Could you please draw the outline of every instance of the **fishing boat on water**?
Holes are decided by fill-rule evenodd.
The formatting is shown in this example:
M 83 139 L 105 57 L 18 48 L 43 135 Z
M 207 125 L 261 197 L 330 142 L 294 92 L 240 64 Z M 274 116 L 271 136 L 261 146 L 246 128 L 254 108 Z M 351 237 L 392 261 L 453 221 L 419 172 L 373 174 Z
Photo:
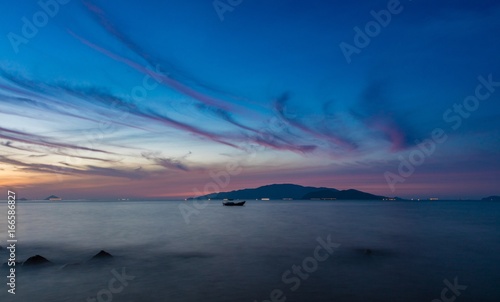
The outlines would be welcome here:
M 235 202 L 233 201 L 223 201 L 223 206 L 242 206 L 244 205 L 246 201 Z

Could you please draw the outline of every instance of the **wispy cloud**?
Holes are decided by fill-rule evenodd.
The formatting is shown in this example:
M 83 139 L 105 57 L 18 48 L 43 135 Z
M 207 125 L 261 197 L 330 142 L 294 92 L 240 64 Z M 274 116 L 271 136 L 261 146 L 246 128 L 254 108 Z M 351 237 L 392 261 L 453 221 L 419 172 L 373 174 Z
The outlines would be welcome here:
M 290 98 L 289 93 L 285 93 L 276 99 L 274 103 L 275 109 L 279 116 L 291 125 L 296 128 L 316 138 L 328 141 L 332 143 L 337 146 L 349 151 L 354 150 L 357 146 L 356 144 L 339 135 L 335 133 L 324 133 L 319 131 L 311 127 L 304 122 L 302 122 L 298 116 L 291 117 L 284 111 Z
M 187 164 L 183 163 L 182 160 L 184 160 L 187 156 L 182 157 L 184 158 L 165 157 L 160 154 L 162 153 L 156 152 L 144 152 L 140 154 L 142 155 L 142 157 L 151 161 L 160 166 L 165 167 L 163 168 L 174 170 L 189 171 L 190 169 Z
M 18 94 L 22 93 L 23 97 L 5 97 L 2 101 L 14 104 L 18 101 L 24 102 L 24 106 L 85 120 L 97 124 L 104 119 L 109 120 L 114 124 L 141 130 L 148 131 L 147 127 L 141 126 L 138 122 L 141 118 L 146 124 L 151 121 L 192 134 L 201 138 L 237 149 L 244 150 L 246 144 L 251 143 L 275 150 L 303 153 L 310 153 L 317 149 L 317 145 L 305 142 L 298 136 L 291 134 L 291 129 L 297 129 L 317 139 L 325 140 L 347 151 L 355 149 L 356 144 L 329 130 L 318 125 L 311 127 L 307 125 L 298 117 L 291 118 L 284 110 L 289 99 L 288 93 L 283 95 L 275 101 L 275 107 L 278 117 L 282 119 L 283 126 L 279 134 L 266 125 L 265 116 L 260 116 L 261 122 L 253 121 L 251 126 L 238 121 L 234 115 L 225 109 L 202 103 L 193 104 L 194 108 L 204 116 L 211 116 L 233 126 L 219 133 L 206 130 L 196 125 L 170 117 L 151 108 L 144 104 L 136 104 L 115 95 L 107 89 L 93 86 L 75 86 L 68 83 L 44 83 L 26 79 L 4 70 L 2 75 L 14 84 L 22 86 L 21 90 L 12 90 L 10 86 L 4 87 Z M 69 96 L 76 100 L 71 104 L 58 100 Z M 18 137 L 14 140 L 36 143 L 37 139 L 27 140 L 22 137 Z M 119 116 L 126 116 L 130 118 L 124 119 Z M 112 115 L 117 117 L 111 119 Z
M 60 148 L 77 150 L 81 150 L 95 152 L 107 154 L 114 154 L 108 151 L 80 146 L 67 143 L 59 142 L 55 142 L 48 138 L 43 136 L 37 135 L 15 130 L 7 129 L 0 126 L 0 138 L 5 139 L 9 141 L 16 141 L 29 144 L 47 147 L 52 148 Z M 12 142 L 9 144 L 12 145 Z
M 103 176 L 115 177 L 131 179 L 139 179 L 146 178 L 149 174 L 148 172 L 144 171 L 140 167 L 135 169 L 121 169 L 106 167 L 102 167 L 91 165 L 87 165 L 80 168 L 71 167 L 71 164 L 66 163 L 62 166 L 49 164 L 32 163 L 28 163 L 17 160 L 0 154 L 0 162 L 2 163 L 11 165 L 17 168 L 18 170 L 26 172 L 47 173 L 63 175 L 80 175 Z
M 397 113 L 397 106 L 393 103 L 391 98 L 387 92 L 388 87 L 386 83 L 381 81 L 372 80 L 364 89 L 357 105 L 351 111 L 352 115 L 363 123 L 367 127 L 382 135 L 383 138 L 391 143 L 391 151 L 398 151 L 406 149 L 412 145 L 415 139 L 416 134 L 412 127 L 403 119 Z
M 172 63 L 151 53 L 146 51 L 128 35 L 126 34 L 116 26 L 109 16 L 107 16 L 104 10 L 97 5 L 88 0 L 82 1 L 87 12 L 104 30 L 132 52 L 141 60 L 145 61 L 150 66 L 161 66 L 168 69 L 167 71 L 162 71 L 161 74 L 167 76 L 161 79 L 165 84 L 174 89 L 204 103 L 220 108 L 228 109 L 235 106 L 234 100 L 237 103 L 243 99 L 241 96 L 235 96 L 230 93 L 216 89 L 198 81 L 174 68 Z M 218 99 L 204 94 L 200 92 L 202 90 L 210 91 L 229 98 L 234 102 L 228 102 L 222 99 Z M 102 53 L 104 49 L 95 45 L 90 45 L 85 42 L 83 42 Z M 125 63 L 122 59 L 115 58 L 120 62 Z M 199 87 L 197 90 L 193 86 Z M 107 52 L 108 57 L 111 53 Z
M 148 75 L 157 80 L 161 83 L 173 89 L 205 104 L 222 108 L 227 109 L 232 106 L 226 102 L 225 102 L 199 92 L 180 82 L 168 76 L 168 73 L 158 71 L 147 68 L 140 64 L 132 60 L 119 55 L 109 50 L 97 45 L 69 30 L 67 31 L 84 44 L 116 61 L 123 63 L 141 73 Z

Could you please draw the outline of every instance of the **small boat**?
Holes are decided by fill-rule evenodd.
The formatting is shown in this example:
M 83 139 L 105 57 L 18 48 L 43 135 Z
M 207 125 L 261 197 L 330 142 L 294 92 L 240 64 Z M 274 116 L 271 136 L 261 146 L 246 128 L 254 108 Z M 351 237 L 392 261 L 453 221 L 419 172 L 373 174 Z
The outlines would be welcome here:
M 244 205 L 246 201 L 236 202 L 230 201 L 226 201 L 222 203 L 224 204 L 222 205 L 227 206 L 242 206 Z

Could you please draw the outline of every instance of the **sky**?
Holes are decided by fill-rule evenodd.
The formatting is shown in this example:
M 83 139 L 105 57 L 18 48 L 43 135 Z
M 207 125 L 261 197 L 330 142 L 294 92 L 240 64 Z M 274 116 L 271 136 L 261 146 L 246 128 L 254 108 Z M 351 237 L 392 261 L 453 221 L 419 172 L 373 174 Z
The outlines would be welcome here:
M 66 199 L 129 198 L 179 198 L 277 183 L 290 183 L 346 189 L 353 188 L 376 194 L 412 198 L 479 198 L 500 194 L 500 3 L 496 1 L 435 1 L 413 0 L 368 1 L 224 0 L 159 1 L 45 0 L 0 3 L 0 187 L 16 190 L 19 197 L 38 199 L 54 194 Z

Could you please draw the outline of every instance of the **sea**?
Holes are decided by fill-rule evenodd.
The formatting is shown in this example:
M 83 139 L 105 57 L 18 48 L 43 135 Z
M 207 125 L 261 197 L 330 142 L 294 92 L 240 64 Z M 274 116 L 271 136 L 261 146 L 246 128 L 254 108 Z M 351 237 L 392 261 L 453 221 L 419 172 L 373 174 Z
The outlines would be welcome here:
M 288 301 L 320 302 L 363 301 L 406 301 L 433 302 L 500 301 L 500 202 L 475 201 L 248 201 L 243 207 L 226 207 L 219 201 L 18 201 L 16 223 L 16 258 L 19 263 L 37 254 L 46 257 L 52 264 L 33 266 L 17 264 L 15 294 L 9 293 L 7 235 L 7 201 L 0 202 L 0 271 L 3 281 L 0 286 L 0 301 L 36 302 L 79 301 L 183 301 L 279 302 Z M 90 259 L 102 249 L 114 257 L 98 260 Z

